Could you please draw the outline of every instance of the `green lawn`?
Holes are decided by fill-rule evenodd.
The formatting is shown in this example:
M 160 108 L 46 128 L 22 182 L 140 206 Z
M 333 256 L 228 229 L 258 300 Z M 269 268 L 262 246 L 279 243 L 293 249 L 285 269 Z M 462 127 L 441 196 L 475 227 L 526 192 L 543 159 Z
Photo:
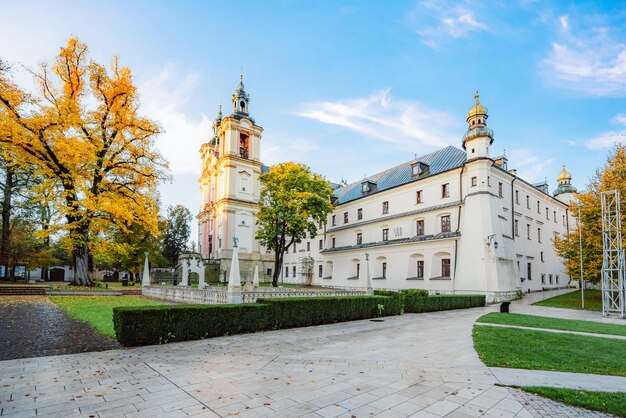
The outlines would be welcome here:
M 50 296 L 49 299 L 61 308 L 71 317 L 80 321 L 85 322 L 91 325 L 101 334 L 110 337 L 115 337 L 113 325 L 113 308 L 124 306 L 137 306 L 162 305 L 162 303 L 136 296 Z
M 597 392 L 574 389 L 555 388 L 545 387 L 521 387 L 522 390 L 563 403 L 574 406 L 607 413 L 621 417 L 626 417 L 626 393 L 620 392 Z
M 537 302 L 533 303 L 533 305 L 551 307 L 573 309 L 582 309 L 581 304 L 581 291 L 579 290 Z M 588 310 L 602 312 L 602 297 L 601 290 L 585 290 L 585 310 Z
M 473 330 L 474 347 L 483 363 L 489 366 L 539 370 L 546 370 L 622 376 L 626 376 L 626 357 L 624 353 L 626 346 L 626 341 L 613 339 L 510 328 L 490 327 L 476 325 Z
M 522 326 L 540 328 L 603 334 L 626 336 L 626 325 L 619 325 L 609 324 L 587 321 L 571 320 L 520 314 L 505 314 L 493 312 L 480 317 L 476 322 Z

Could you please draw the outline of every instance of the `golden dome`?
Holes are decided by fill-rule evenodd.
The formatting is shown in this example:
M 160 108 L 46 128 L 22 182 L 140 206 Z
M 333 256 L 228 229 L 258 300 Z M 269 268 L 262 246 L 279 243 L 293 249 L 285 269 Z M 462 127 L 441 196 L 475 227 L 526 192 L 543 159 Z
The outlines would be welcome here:
M 486 107 L 482 105 L 479 101 L 479 94 L 477 89 L 475 96 L 474 95 L 475 100 L 475 104 L 468 111 L 468 117 L 467 115 L 468 120 L 473 117 L 479 115 L 487 115 L 488 112 Z
M 570 181 L 571 179 L 572 178 L 570 173 L 566 170 L 565 165 L 564 163 L 562 166 L 562 169 L 557 178 L 557 182 L 560 183 L 564 183 Z

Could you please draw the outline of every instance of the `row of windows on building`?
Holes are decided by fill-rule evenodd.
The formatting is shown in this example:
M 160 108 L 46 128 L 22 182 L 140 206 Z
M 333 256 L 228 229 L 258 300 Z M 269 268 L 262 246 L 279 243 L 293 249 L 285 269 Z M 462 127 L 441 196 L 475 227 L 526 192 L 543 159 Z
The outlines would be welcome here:
M 450 277 L 451 271 L 451 260 L 448 258 L 441 258 L 441 277 Z M 408 279 L 424 279 L 424 260 L 417 260 L 415 267 L 415 277 L 411 277 Z M 387 279 L 387 262 L 382 262 L 380 268 L 381 277 L 376 277 L 373 279 Z M 361 263 L 354 263 L 354 275 L 350 278 L 360 278 L 361 270 Z M 323 264 L 318 264 L 318 277 L 323 279 Z M 291 267 L 292 278 L 297 278 L 297 269 L 295 265 Z M 290 266 L 285 266 L 285 277 L 290 278 Z
M 532 263 L 527 261 L 526 270 L 526 277 L 521 277 L 522 281 L 527 280 L 532 281 L 533 276 L 532 275 Z M 559 284 L 559 275 L 548 274 L 549 281 L 548 284 Z M 541 274 L 541 283 L 546 285 L 546 274 Z M 518 270 L 522 273 L 520 263 L 520 261 L 517 261 Z M 543 261 L 543 251 L 541 254 L 541 261 Z
M 520 237 L 519 228 L 519 220 L 514 220 L 514 233 L 516 237 Z M 526 232 L 527 238 L 528 240 L 532 240 L 531 231 L 531 224 L 526 224 Z M 542 232 L 541 228 L 537 228 L 537 241 L 538 243 L 542 243 Z
M 450 187 L 449 183 L 441 184 L 441 198 L 448 198 L 450 195 Z M 416 193 L 416 204 L 424 203 L 423 194 L 423 190 L 418 190 Z M 389 214 L 389 201 L 384 201 L 382 204 L 382 214 Z M 503 183 L 499 181 L 498 186 L 499 197 L 503 199 Z M 363 218 L 363 212 L 362 208 L 357 208 L 357 221 L 362 220 Z M 345 224 L 349 223 L 349 212 L 343 212 L 343 223 Z M 336 227 L 337 223 L 336 215 L 332 215 L 331 220 L 331 225 Z M 477 177 L 471 177 L 471 186 L 473 187 L 477 186 Z M 545 206 L 545 216 L 548 221 L 550 218 L 550 209 Z M 515 201 L 519 206 L 519 190 L 515 190 Z M 537 200 L 537 212 L 541 215 L 541 204 L 539 200 Z M 530 209 L 530 196 L 526 196 L 526 200 L 527 208 Z M 553 212 L 553 219 L 556 224 L 557 221 L 557 213 L 555 209 Z M 565 216 L 563 214 L 563 225 L 566 226 Z M 488 175 L 488 186 L 490 186 L 490 178 Z M 320 230 L 322 226 L 320 222 Z
M 545 219 L 550 221 L 550 208 L 546 206 L 545 209 Z M 520 205 L 519 194 L 519 190 L 515 190 L 515 201 L 516 205 Z M 540 214 L 542 213 L 540 200 L 537 200 L 536 203 L 537 213 Z M 526 197 L 526 208 L 531 209 L 530 197 L 528 194 Z M 553 209 L 552 214 L 553 221 L 556 223 L 557 221 L 557 211 Z M 566 222 L 565 215 L 562 215 L 563 226 L 566 226 Z
M 441 232 L 451 232 L 451 224 L 450 215 L 444 215 L 440 217 L 441 227 Z M 421 236 L 425 234 L 424 220 L 416 220 L 416 236 Z M 382 231 L 382 241 L 389 241 L 389 228 L 383 228 Z M 361 232 L 356 234 L 356 245 L 363 245 L 363 236 Z M 336 248 L 336 238 L 332 236 L 331 241 L 331 248 Z M 402 236 L 402 229 L 397 227 L 396 236 Z M 321 239 L 320 242 L 320 249 L 322 249 L 323 244 Z
M 440 232 L 451 232 L 451 220 L 450 215 L 444 215 L 440 217 Z M 416 220 L 416 236 L 420 236 L 425 235 L 425 231 L 424 220 Z M 389 241 L 389 228 L 384 228 L 382 231 L 382 241 Z M 361 232 L 356 234 L 356 245 L 363 245 L 363 236 Z M 336 248 L 336 237 L 331 237 L 331 248 Z M 323 251 L 324 247 L 323 241 L 321 238 L 318 243 L 318 249 Z M 400 237 L 402 234 L 402 228 L 396 228 L 396 237 Z M 310 242 L 306 242 L 306 251 L 311 252 L 311 246 Z M 298 249 L 297 245 L 293 244 L 293 253 L 297 253 Z
M 449 182 L 445 184 L 441 185 L 441 197 L 445 198 L 449 197 L 450 193 L 450 189 Z M 416 193 L 416 203 L 419 204 L 423 203 L 423 190 L 418 190 Z M 382 214 L 389 214 L 389 201 L 383 201 L 382 204 Z M 363 219 L 363 212 L 362 208 L 357 208 L 357 221 Z M 349 212 L 343 212 L 343 223 L 345 224 L 349 223 Z M 331 226 L 337 226 L 337 220 L 336 215 L 331 215 Z M 320 223 L 320 230 L 322 226 Z

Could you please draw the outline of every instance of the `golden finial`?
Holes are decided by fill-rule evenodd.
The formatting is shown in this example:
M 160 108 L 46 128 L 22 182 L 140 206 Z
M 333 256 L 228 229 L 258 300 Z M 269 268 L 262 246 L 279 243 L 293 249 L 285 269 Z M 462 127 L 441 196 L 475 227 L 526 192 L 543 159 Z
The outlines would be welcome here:
M 475 98 L 475 104 L 478 105 L 479 103 L 479 93 L 477 88 L 474 98 Z

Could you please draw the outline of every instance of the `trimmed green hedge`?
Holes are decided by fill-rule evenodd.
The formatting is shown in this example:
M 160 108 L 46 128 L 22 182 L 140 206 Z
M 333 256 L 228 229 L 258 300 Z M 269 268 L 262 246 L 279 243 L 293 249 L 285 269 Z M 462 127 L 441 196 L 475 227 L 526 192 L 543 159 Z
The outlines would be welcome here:
M 254 304 L 220 305 L 169 305 L 149 307 L 125 307 L 115 308 L 113 312 L 114 325 L 118 341 L 125 346 L 134 346 L 208 338 L 226 335 L 324 324 L 376 317 L 401 314 L 404 307 L 404 294 L 395 294 L 390 296 L 320 297 L 273 299 L 260 299 Z
M 412 297 L 407 295 L 405 299 L 405 304 L 404 309 L 405 313 L 419 313 L 460 309 L 485 306 L 486 302 L 485 295 L 434 295 L 426 297 Z
M 123 346 L 137 346 L 164 343 L 174 341 L 181 341 L 202 339 L 232 334 L 246 333 L 268 329 L 269 324 L 268 305 L 254 304 L 241 304 L 237 305 L 170 305 L 114 308 L 113 313 L 114 328 L 117 339 Z

